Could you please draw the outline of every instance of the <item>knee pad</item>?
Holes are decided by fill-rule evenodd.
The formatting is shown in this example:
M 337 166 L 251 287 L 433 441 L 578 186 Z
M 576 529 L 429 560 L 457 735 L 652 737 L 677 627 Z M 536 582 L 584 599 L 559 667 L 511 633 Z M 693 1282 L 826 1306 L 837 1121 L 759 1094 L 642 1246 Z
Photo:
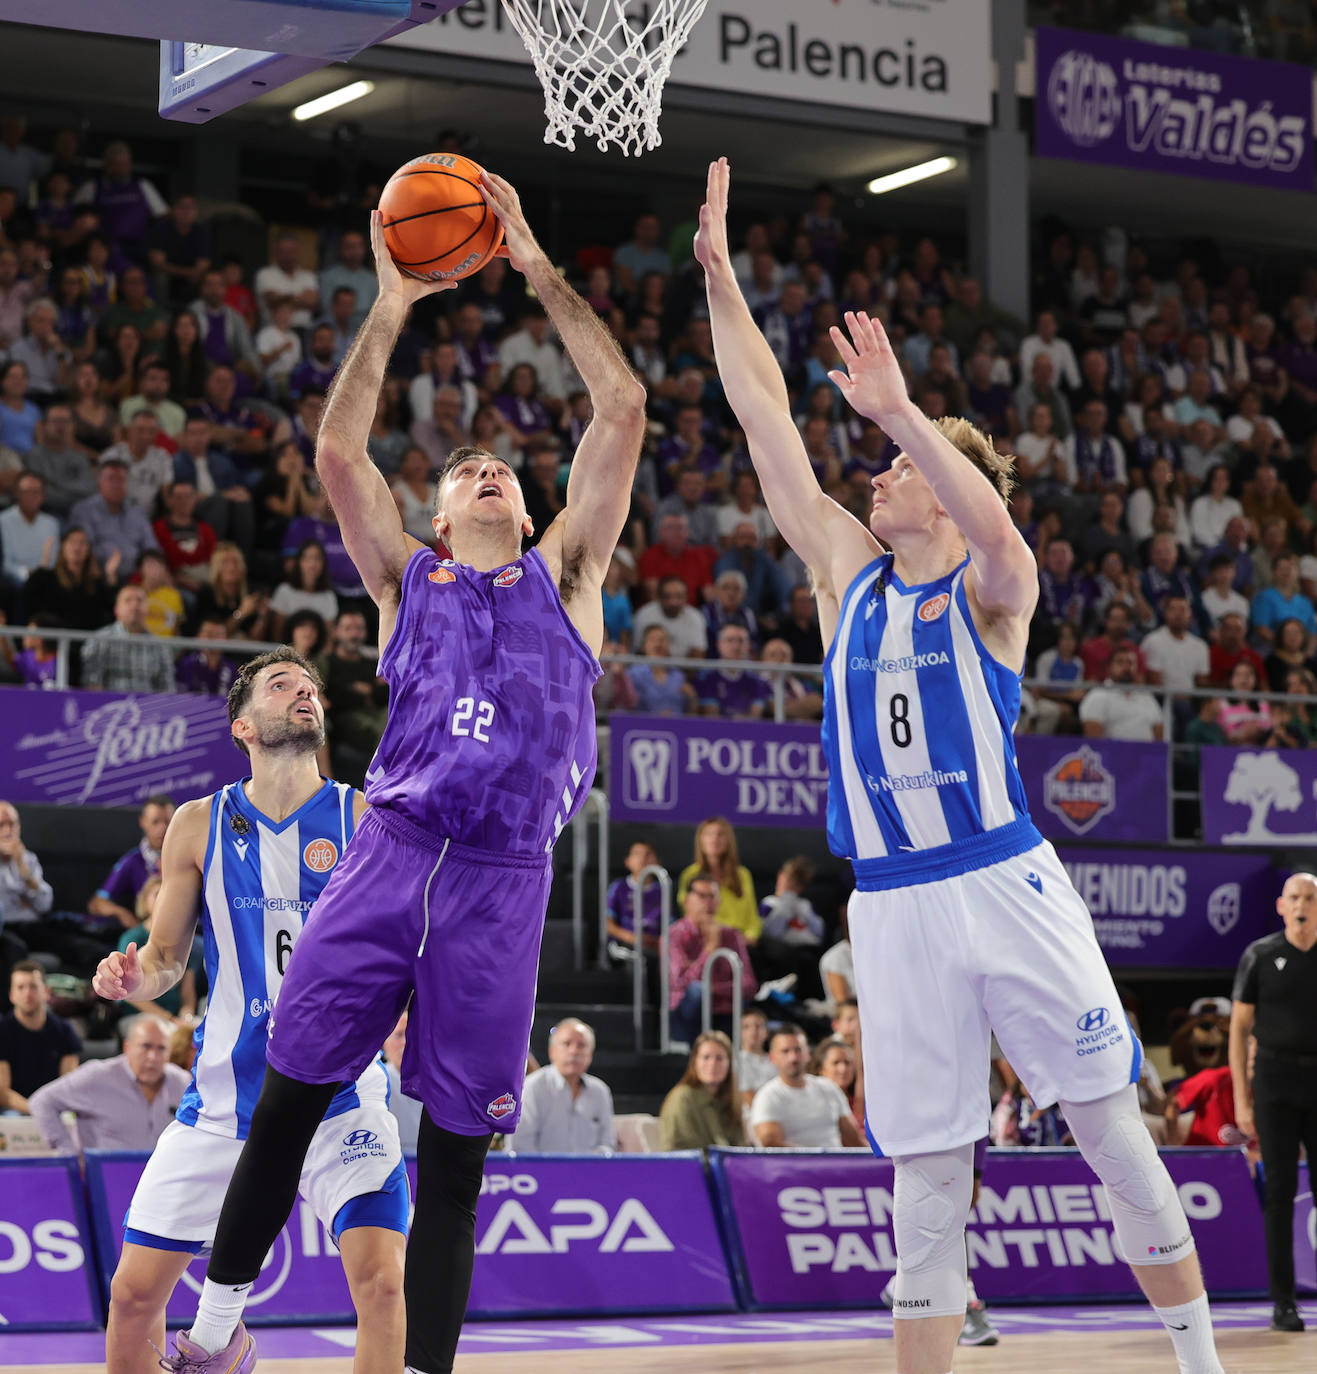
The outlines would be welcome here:
M 1061 1109 L 1082 1154 L 1106 1188 L 1120 1256 L 1132 1265 L 1174 1263 L 1195 1251 L 1186 1216 L 1173 1184 L 1139 1112 L 1136 1089 L 1132 1085 L 1111 1096 L 1089 1103 L 1060 1103 Z
M 952 1151 L 895 1158 L 893 1222 L 898 1258 L 893 1307 L 895 1317 L 909 1319 L 963 1314 L 966 1307 L 967 1262 L 963 1237 L 972 1191 L 972 1144 Z

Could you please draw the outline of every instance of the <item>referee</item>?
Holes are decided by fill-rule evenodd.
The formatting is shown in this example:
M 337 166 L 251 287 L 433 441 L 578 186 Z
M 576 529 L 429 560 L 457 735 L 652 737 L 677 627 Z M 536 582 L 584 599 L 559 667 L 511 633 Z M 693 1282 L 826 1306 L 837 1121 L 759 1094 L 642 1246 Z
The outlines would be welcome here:
M 1274 1305 L 1271 1329 L 1296 1333 L 1305 1329 L 1296 1304 L 1293 1252 L 1293 1216 L 1300 1145 L 1305 1146 L 1312 1170 L 1317 1169 L 1317 876 L 1298 872 L 1287 879 L 1276 907 L 1284 922 L 1283 931 L 1253 942 L 1243 954 L 1234 983 L 1229 1052 L 1238 1128 L 1248 1136 L 1258 1135 L 1265 1175 L 1265 1231 L 1270 1294 Z M 1249 1034 L 1257 1037 L 1251 1103 L 1247 1070 Z

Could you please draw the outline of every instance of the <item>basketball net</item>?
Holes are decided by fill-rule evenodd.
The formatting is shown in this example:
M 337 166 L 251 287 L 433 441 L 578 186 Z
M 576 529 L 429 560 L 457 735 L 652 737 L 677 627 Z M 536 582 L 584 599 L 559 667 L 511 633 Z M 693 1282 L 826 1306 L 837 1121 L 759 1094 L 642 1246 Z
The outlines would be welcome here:
M 594 139 L 601 152 L 613 143 L 628 156 L 656 148 L 661 142 L 658 126 L 662 94 L 674 58 L 704 10 L 707 0 L 652 0 L 638 7 L 629 0 L 503 0 L 504 8 L 530 54 L 545 94 L 546 142 L 574 151 L 577 132 Z

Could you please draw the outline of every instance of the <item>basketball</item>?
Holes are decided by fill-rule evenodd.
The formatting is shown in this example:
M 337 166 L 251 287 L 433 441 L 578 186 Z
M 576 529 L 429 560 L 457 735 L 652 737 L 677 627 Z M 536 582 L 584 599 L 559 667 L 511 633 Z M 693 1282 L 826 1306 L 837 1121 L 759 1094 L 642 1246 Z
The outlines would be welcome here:
M 454 280 L 467 277 L 484 266 L 503 242 L 502 226 L 482 195 L 479 182 L 482 169 L 474 162 L 460 155 L 431 153 L 413 159 L 394 172 L 384 189 L 379 202 L 386 245 L 397 266 L 409 276 L 428 281 Z

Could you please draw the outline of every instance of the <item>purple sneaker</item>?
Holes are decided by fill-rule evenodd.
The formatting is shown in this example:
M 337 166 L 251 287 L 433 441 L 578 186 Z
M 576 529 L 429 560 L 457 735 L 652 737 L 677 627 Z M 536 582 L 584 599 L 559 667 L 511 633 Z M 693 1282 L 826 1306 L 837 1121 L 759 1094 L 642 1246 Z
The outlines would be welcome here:
M 192 1341 L 186 1332 L 175 1333 L 175 1354 L 159 1361 L 161 1368 L 179 1374 L 251 1374 L 256 1364 L 256 1346 L 244 1324 L 240 1321 L 232 1338 L 222 1350 L 210 1355 Z

